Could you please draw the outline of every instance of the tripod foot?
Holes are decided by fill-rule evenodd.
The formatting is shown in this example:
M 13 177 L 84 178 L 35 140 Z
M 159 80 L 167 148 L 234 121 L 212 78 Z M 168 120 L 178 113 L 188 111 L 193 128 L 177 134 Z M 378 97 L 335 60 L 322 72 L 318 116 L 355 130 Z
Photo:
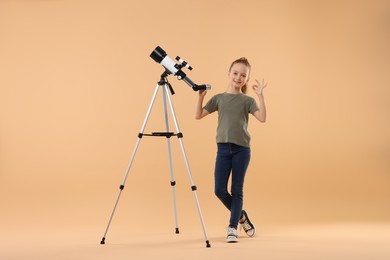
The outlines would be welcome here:
M 212 247 L 211 246 L 208 240 L 206 240 L 206 247 L 208 248 Z
M 101 244 L 105 244 L 105 237 L 103 237 L 100 243 Z
M 177 234 L 181 233 L 179 232 L 179 228 L 176 228 L 175 231 L 176 235 Z

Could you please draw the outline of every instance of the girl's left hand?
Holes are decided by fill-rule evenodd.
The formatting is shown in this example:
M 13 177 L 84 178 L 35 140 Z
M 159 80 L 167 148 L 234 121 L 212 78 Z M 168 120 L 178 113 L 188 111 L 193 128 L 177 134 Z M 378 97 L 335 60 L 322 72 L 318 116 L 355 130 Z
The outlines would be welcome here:
M 252 88 L 257 95 L 262 95 L 262 93 L 263 89 L 267 86 L 267 82 L 264 82 L 264 79 L 262 79 L 262 82 L 257 81 L 259 80 L 255 80 L 256 82 L 257 83 L 253 85 Z

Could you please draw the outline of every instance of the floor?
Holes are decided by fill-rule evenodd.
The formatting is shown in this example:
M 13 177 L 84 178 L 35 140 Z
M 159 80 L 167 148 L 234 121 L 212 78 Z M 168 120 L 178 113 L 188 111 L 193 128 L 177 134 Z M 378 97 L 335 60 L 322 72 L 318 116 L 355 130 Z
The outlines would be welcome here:
M 0 259 L 14 260 L 25 259 L 54 260 L 69 259 L 75 260 L 124 259 L 184 259 L 188 260 L 195 259 L 256 259 L 279 260 L 283 259 L 294 260 L 318 260 L 374 259 L 379 260 L 390 259 L 390 225 L 381 223 L 341 223 L 283 227 L 275 227 L 259 230 L 254 238 L 247 237 L 241 231 L 239 243 L 230 244 L 225 243 L 224 230 L 212 230 L 207 235 L 211 244 L 211 248 L 206 248 L 205 237 L 202 231 L 194 229 L 177 234 L 159 231 L 155 233 L 147 229 L 143 232 L 139 230 L 121 229 L 115 228 L 109 231 L 106 238 L 106 244 L 101 245 L 100 241 L 102 237 L 101 228 L 63 228 L 20 230 L 14 232 L 10 229 L 4 228 L 0 238 Z

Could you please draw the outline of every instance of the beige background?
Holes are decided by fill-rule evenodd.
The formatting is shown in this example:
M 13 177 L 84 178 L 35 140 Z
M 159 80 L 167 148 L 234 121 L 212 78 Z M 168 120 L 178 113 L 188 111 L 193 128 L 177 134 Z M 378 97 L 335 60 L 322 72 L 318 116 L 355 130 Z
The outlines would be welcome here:
M 365 250 L 363 245 L 357 253 L 360 257 L 390 254 L 375 247 L 390 237 L 382 235 L 390 219 L 389 198 L 390 110 L 390 1 L 197 1 L 193 0 L 171 1 L 82 1 L 48 0 L 14 1 L 0 0 L 0 7 L 0 253 L 12 259 L 35 256 L 42 260 L 48 247 L 53 249 L 50 255 L 96 260 L 96 256 L 120 258 L 150 249 L 165 250 L 160 256 L 170 255 L 170 248 L 184 247 L 184 253 L 195 256 L 198 249 L 203 247 L 201 228 L 177 139 L 172 139 L 180 228 L 188 232 L 168 245 L 162 244 L 159 235 L 165 240 L 171 238 L 174 226 L 167 150 L 165 139 L 142 139 L 108 236 L 108 241 L 119 246 L 101 248 L 98 244 L 104 231 L 155 87 L 163 68 L 148 56 L 158 44 L 174 59 L 178 54 L 195 68 L 186 74 L 195 82 L 213 85 L 207 97 L 226 90 L 227 85 L 227 70 L 234 59 L 244 56 L 252 63 L 251 80 L 264 78 L 270 83 L 265 92 L 268 114 L 267 124 L 259 124 L 251 117 L 252 158 L 245 185 L 245 206 L 258 227 L 259 235 L 255 240 L 243 240 L 236 248 L 261 248 L 267 259 L 303 259 L 312 253 L 304 242 L 313 241 L 310 237 L 329 232 L 330 242 L 335 237 L 347 238 L 365 234 L 380 241 L 357 240 L 373 250 Z M 171 76 L 170 81 L 176 92 L 172 98 L 193 176 L 207 229 L 218 250 L 204 257 L 234 256 L 222 242 L 229 215 L 213 194 L 213 171 L 215 155 L 215 114 L 197 122 L 193 116 L 197 95 L 184 83 Z M 161 97 L 156 102 L 145 132 L 164 130 Z M 275 254 L 274 248 L 283 248 L 282 240 L 291 242 L 285 256 Z M 350 251 L 335 248 L 334 255 L 321 254 L 325 258 L 343 255 L 345 259 Z M 305 234 L 303 226 L 307 228 L 307 240 L 290 234 Z M 325 247 L 318 252 L 333 252 Z

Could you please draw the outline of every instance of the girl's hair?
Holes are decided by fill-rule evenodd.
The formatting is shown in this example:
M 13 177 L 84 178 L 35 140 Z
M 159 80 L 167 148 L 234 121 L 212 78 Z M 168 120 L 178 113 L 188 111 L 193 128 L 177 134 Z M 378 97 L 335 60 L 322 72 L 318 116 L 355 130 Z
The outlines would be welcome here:
M 230 72 L 234 64 L 240 63 L 246 66 L 249 70 L 250 73 L 251 67 L 251 66 L 249 62 L 245 57 L 242 57 L 234 61 L 231 65 L 229 69 L 229 73 Z M 242 92 L 245 93 L 247 92 L 247 84 L 245 84 L 241 89 Z

